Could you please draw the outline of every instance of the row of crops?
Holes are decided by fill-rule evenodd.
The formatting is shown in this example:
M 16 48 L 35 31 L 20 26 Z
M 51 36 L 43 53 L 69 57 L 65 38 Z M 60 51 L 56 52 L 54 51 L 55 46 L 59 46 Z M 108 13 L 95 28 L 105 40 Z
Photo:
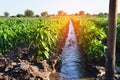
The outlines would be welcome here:
M 106 18 L 90 18 L 92 19 L 88 19 L 90 20 L 96 24 L 98 26 L 96 27 L 103 28 L 107 35 L 108 22 L 108 19 Z M 120 49 L 120 44 L 119 46 L 120 42 L 120 18 L 118 18 L 117 25 L 117 36 L 116 45 L 117 43 L 116 47 L 119 51 Z
M 107 33 L 108 23 L 108 19 L 106 18 L 94 18 L 96 17 L 92 18 L 76 17 L 77 18 L 72 18 L 75 28 L 76 34 L 78 38 L 79 43 L 81 51 L 88 59 L 89 60 L 100 62 L 99 61 L 104 58 L 101 57 L 105 56 L 106 48 L 107 48 L 106 46 L 107 40 L 106 42 L 107 38 Z M 120 19 L 118 19 L 117 32 L 117 49 L 119 49 L 120 51 L 120 44 L 119 46 L 120 42 Z
M 85 56 L 86 58 L 87 56 L 89 60 L 99 61 L 100 60 L 102 56 L 104 56 L 105 51 L 106 47 L 102 42 L 106 37 L 105 31 L 101 28 L 98 28 L 96 24 L 93 22 L 85 18 L 81 18 L 77 17 L 78 18 L 73 18 L 73 22 L 75 27 L 76 34 L 78 38 L 79 43 L 81 51 Z
M 69 20 L 69 18 L 62 17 L 58 17 L 56 18 L 1 18 L 0 21 L 0 54 L 3 54 L 12 48 L 16 47 L 14 46 L 19 46 L 21 44 L 29 43 L 29 47 L 28 47 L 30 50 L 31 46 L 34 46 L 36 49 L 36 54 L 38 55 L 38 59 L 40 60 L 46 58 L 47 58 L 51 55 L 50 54 L 54 52 L 56 47 L 56 42 L 60 36 L 61 32 L 61 28 L 62 30 L 68 22 Z
M 36 53 L 38 57 L 37 59 L 39 60 L 47 58 L 54 52 L 57 46 L 57 42 L 61 34 L 62 30 L 66 25 L 69 21 L 69 18 L 67 17 L 53 17 L 51 18 L 1 18 L 0 21 L 0 54 L 3 54 L 16 46 L 18 46 L 21 44 L 29 43 L 29 47 L 28 48 L 34 47 L 36 49 Z M 99 61 L 105 53 L 106 47 L 107 30 L 108 24 L 108 19 L 106 18 L 92 18 L 76 17 L 72 17 L 73 25 L 74 23 L 75 30 L 79 43 L 81 50 L 81 52 L 85 54 L 85 56 L 87 56 L 89 60 Z M 117 49 L 120 49 L 120 19 L 118 19 L 117 36 Z

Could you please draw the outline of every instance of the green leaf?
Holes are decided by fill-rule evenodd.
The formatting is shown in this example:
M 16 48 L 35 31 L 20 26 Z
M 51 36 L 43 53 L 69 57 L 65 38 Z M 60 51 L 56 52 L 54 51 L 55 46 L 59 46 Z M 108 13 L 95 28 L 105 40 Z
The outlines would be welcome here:
M 44 53 L 46 58 L 48 59 L 49 58 L 49 54 L 46 50 Z

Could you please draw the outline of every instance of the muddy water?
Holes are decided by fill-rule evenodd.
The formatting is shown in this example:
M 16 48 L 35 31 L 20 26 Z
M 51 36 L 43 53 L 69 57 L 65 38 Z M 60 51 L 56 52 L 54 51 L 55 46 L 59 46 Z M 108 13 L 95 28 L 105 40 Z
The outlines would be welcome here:
M 78 44 L 77 39 L 75 34 L 73 25 L 71 21 L 70 22 L 69 27 L 69 31 L 68 36 L 66 40 L 66 42 L 64 48 L 62 52 L 61 58 L 62 62 L 61 67 L 61 76 L 60 74 L 58 80 L 78 80 L 82 77 L 84 72 L 82 66 L 83 68 L 82 63 L 83 63 L 82 60 L 82 56 L 79 51 L 78 48 Z

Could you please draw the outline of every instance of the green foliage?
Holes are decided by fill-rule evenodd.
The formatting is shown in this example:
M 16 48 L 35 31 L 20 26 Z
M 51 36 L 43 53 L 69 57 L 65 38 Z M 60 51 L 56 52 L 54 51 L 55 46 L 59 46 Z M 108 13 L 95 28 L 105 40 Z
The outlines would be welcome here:
M 21 19 L 17 18 L 19 19 L 14 18 L 16 19 L 11 18 L 7 19 L 8 18 L 2 18 L 4 19 L 0 19 L 0 53 L 3 54 L 3 53 L 11 48 L 16 46 L 22 43 L 26 42 L 30 40 L 29 30 L 30 30 L 32 26 L 38 26 L 35 24 L 39 24 L 40 23 L 36 21 L 38 20 L 34 20 L 30 19 L 32 20 L 28 19 Z
M 24 15 L 22 14 L 17 14 L 16 17 L 24 17 Z
M 116 45 L 119 51 L 120 47 L 120 44 L 119 46 L 120 42 L 120 18 L 118 23 L 117 30 L 117 39 L 116 44 L 118 45 Z
M 103 28 L 103 29 L 106 33 L 107 34 L 108 23 L 108 19 L 106 18 L 90 18 L 89 20 L 93 22 L 97 25 L 98 28 Z M 120 41 L 120 19 L 118 19 L 117 24 L 117 35 L 116 46 L 119 51 L 120 47 L 120 45 L 119 47 Z
M 93 22 L 97 25 L 98 28 L 103 28 L 107 35 L 108 22 L 108 18 L 90 18 L 89 20 Z
M 116 62 L 116 65 L 120 67 L 120 60 L 119 58 Z
M 40 16 L 36 14 L 35 17 L 39 18 Z
M 30 43 L 29 47 L 27 48 L 31 49 L 34 45 L 34 47 L 36 50 L 35 55 L 37 56 L 37 60 L 40 60 L 49 58 L 50 54 L 52 54 L 55 50 L 56 46 L 56 42 L 59 37 L 61 33 L 61 31 L 60 31 L 66 24 L 69 20 L 68 18 L 61 18 L 57 17 L 59 18 L 39 18 L 41 19 L 35 18 L 4 18 L 0 19 L 0 54 L 4 54 L 7 51 L 14 47 L 27 42 Z M 64 19 L 64 23 L 63 21 Z
M 96 41 L 93 41 L 89 44 L 88 48 L 89 46 L 88 51 L 89 49 L 88 56 L 90 60 L 96 60 L 98 63 L 98 61 L 102 59 L 100 58 L 106 54 L 104 54 L 105 52 L 106 47 L 101 43 L 101 41 L 94 40 Z
M 88 56 L 88 59 L 93 60 L 99 61 L 104 54 L 105 52 L 105 48 L 106 48 L 102 43 L 102 39 L 103 41 L 106 37 L 106 35 L 103 29 L 101 28 L 97 28 L 95 24 L 89 20 L 82 18 L 77 18 L 72 20 L 75 22 L 79 22 L 78 21 L 80 22 L 76 24 L 78 25 L 75 25 L 77 29 L 76 29 L 77 31 L 76 32 L 79 42 L 79 44 L 81 48 L 81 50 L 83 54 Z

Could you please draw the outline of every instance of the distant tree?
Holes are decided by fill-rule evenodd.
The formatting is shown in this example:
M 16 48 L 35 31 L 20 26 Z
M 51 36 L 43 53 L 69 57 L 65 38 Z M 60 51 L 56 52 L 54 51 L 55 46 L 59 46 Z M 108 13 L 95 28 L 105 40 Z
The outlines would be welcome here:
M 67 13 L 65 12 L 64 11 L 63 16 L 67 16 Z
M 70 14 L 70 16 L 74 16 L 74 14 Z
M 32 10 L 27 9 L 25 12 L 25 16 L 28 17 L 33 17 L 34 13 Z
M 99 15 L 97 14 L 92 14 L 92 16 L 96 17 L 97 16 Z
M 7 17 L 9 17 L 9 13 L 8 12 L 4 12 L 4 16 Z
M 108 13 L 105 12 L 104 15 L 104 17 L 108 17 Z
M 78 16 L 80 14 L 76 13 L 75 12 L 75 16 Z
M 17 14 L 16 17 L 24 17 L 24 15 L 22 14 Z
M 9 17 L 14 18 L 17 17 L 13 15 Z
M 98 17 L 104 17 L 104 13 L 102 12 L 101 11 L 98 15 Z
M 118 17 L 120 17 L 120 13 L 118 13 Z
M 40 17 L 40 16 L 36 14 L 35 17 Z
M 58 16 L 66 16 L 68 14 L 62 10 L 59 10 L 58 12 Z
M 89 13 L 84 14 L 89 17 L 92 15 Z
M 64 12 L 63 10 L 59 10 L 58 12 L 58 16 L 63 16 Z
M 96 15 L 99 17 L 107 17 L 108 15 L 108 13 L 104 12 L 106 13 L 100 12 L 100 13 Z
M 51 14 L 50 16 L 55 16 L 55 14 Z
M 45 11 L 41 13 L 41 16 L 44 17 L 48 17 L 49 16 L 47 11 Z
M 79 14 L 80 15 L 84 15 L 86 13 L 84 11 L 80 11 Z
M 109 14 L 105 12 L 104 15 L 108 15 Z

